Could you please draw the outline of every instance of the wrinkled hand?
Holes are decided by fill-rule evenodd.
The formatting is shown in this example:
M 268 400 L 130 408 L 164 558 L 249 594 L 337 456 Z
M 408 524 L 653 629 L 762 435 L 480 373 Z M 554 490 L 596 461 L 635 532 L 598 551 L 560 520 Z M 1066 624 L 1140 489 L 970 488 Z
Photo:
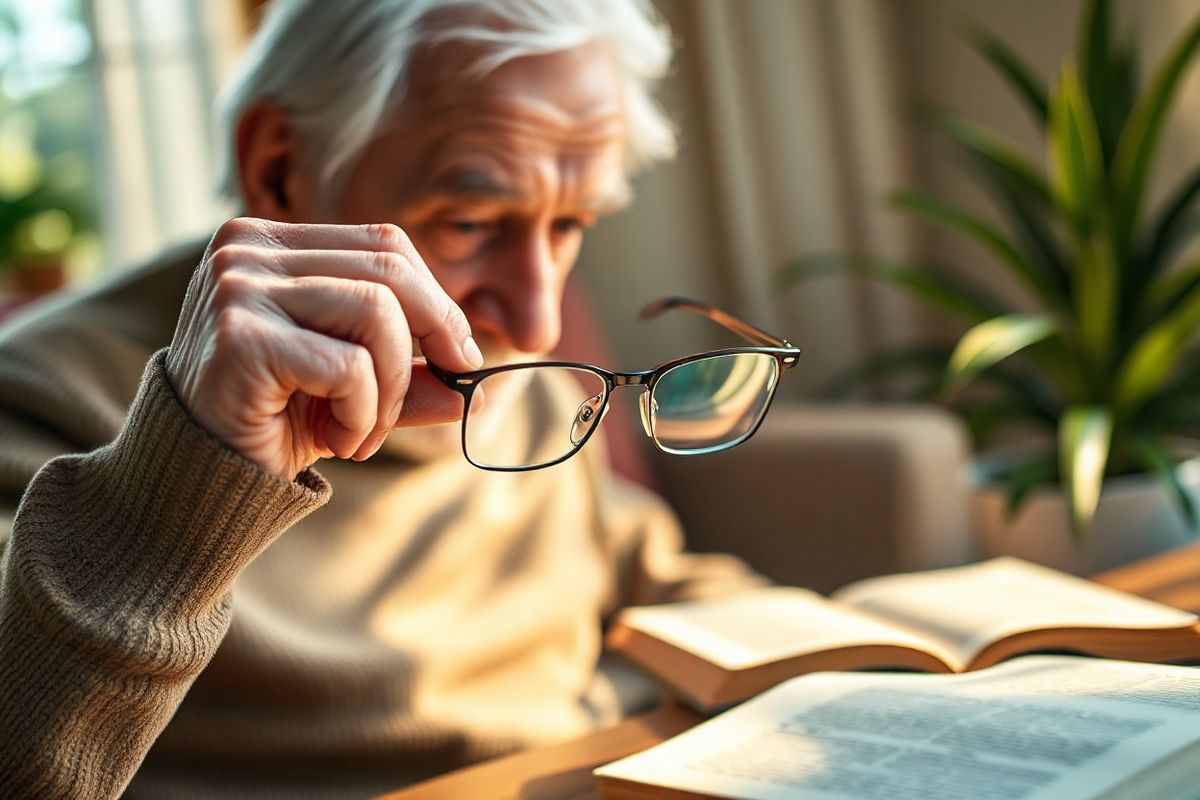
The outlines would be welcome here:
M 366 459 L 375 453 L 393 427 L 451 421 L 462 417 L 461 397 L 442 386 L 421 364 L 413 364 L 413 337 L 430 360 L 448 369 L 469 370 L 482 364 L 464 314 L 440 287 L 403 232 L 393 225 L 305 225 L 241 218 L 228 221 L 218 229 L 190 285 L 167 359 L 167 375 L 179 398 L 195 420 L 231 448 L 270 471 L 290 479 L 321 457 Z

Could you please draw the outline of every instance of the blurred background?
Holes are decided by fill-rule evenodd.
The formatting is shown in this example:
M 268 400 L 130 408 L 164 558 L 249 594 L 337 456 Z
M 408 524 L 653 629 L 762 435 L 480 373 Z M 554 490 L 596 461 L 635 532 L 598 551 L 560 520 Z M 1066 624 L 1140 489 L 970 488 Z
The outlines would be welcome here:
M 1009 137 L 1039 158 L 1045 144 L 1017 100 L 962 35 L 976 25 L 1008 41 L 1048 80 L 1074 48 L 1081 0 L 655 0 L 680 43 L 673 73 L 662 94 L 682 133 L 680 156 L 637 179 L 639 203 L 593 231 L 579 270 L 611 339 L 619 365 L 629 368 L 712 343 L 712 330 L 668 321 L 648 329 L 630 323 L 644 300 L 679 291 L 720 303 L 805 347 L 804 364 L 780 390 L 799 398 L 863 354 L 947 323 L 893 290 L 843 276 L 780 289 L 781 266 L 799 255 L 851 250 L 905 257 L 930 256 L 976 275 L 1000 293 L 1009 289 L 997 271 L 974 268 L 980 253 L 884 206 L 887 192 L 907 185 L 927 189 L 986 217 L 994 210 L 943 138 L 915 118 L 922 100 L 944 105 Z M 70 280 L 129 267 L 172 243 L 205 235 L 234 210 L 220 206 L 213 188 L 212 102 L 257 16 L 256 0 L 0 0 L 0 273 L 9 292 L 43 276 L 20 274 L 61 261 Z M 1116 3 L 1117 15 L 1136 32 L 1145 53 L 1160 55 L 1197 10 L 1191 0 Z M 1188 76 L 1170 120 L 1162 165 L 1191 165 L 1200 137 L 1200 72 Z
M 716 303 L 803 347 L 803 366 L 788 374 L 779 391 L 790 401 L 804 401 L 841 370 L 899 341 L 961 335 L 965 325 L 876 282 L 840 274 L 790 285 L 779 279 L 784 265 L 800 257 L 837 252 L 882 253 L 896 260 L 934 260 L 1020 308 L 1025 296 L 974 244 L 887 207 L 883 197 L 901 187 L 923 189 L 988 222 L 1000 220 L 993 203 L 944 137 L 917 118 L 923 103 L 949 108 L 1009 139 L 1041 167 L 1046 161 L 1044 134 L 997 72 L 968 42 L 965 32 L 981 27 L 1005 41 L 1049 84 L 1078 45 L 1081 0 L 655 0 L 680 46 L 662 96 L 681 130 L 680 157 L 638 177 L 633 208 L 597 226 L 585 246 L 577 277 L 608 338 L 612 367 L 632 370 L 726 341 L 706 324 L 671 318 L 634 324 L 637 309 L 657 296 L 681 292 Z M 44 290 L 126 269 L 173 243 L 204 236 L 234 211 L 215 200 L 211 109 L 215 95 L 252 28 L 261 5 L 253 0 L 0 0 L 0 289 L 9 307 Z M 1200 158 L 1200 69 L 1184 74 L 1150 183 L 1152 203 L 1162 199 L 1170 182 Z M 1198 13 L 1194 0 L 1127 0 L 1114 3 L 1115 18 L 1154 66 Z M 852 395 L 857 402 L 896 399 L 886 383 Z M 694 471 L 683 478 L 649 476 L 647 482 L 703 484 Z M 824 569 L 812 582 L 830 584 L 855 575 Z M 856 572 L 905 566 L 893 556 Z M 964 524 L 957 501 L 945 500 L 953 525 Z M 878 491 L 861 502 L 887 504 Z M 860 496 L 843 488 L 842 506 Z
M 211 107 L 220 82 L 245 40 L 242 11 L 236 4 L 193 0 L 97 0 L 0 0 L 0 269 L 10 294 L 127 268 L 169 244 L 206 234 L 225 213 L 213 199 Z

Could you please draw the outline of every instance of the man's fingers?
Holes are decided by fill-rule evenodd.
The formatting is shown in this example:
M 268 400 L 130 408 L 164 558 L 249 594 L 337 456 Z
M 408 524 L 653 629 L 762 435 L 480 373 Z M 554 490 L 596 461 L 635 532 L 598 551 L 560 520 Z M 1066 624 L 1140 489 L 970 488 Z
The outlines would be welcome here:
M 422 364 L 416 362 L 412 369 L 409 389 L 399 418 L 395 424 L 397 428 L 460 421 L 463 413 L 463 399 L 461 395 L 449 389 Z
M 350 458 L 375 428 L 377 416 L 378 393 L 371 355 L 365 347 L 303 329 L 279 327 L 265 336 L 266 364 L 285 393 L 299 390 L 311 396 L 329 399 L 333 425 L 326 425 L 323 431 L 311 431 L 324 437 L 324 443 L 337 457 Z
M 465 315 L 443 290 L 411 245 L 402 248 L 397 244 L 395 249 L 366 252 L 351 248 L 316 250 L 277 250 L 271 253 L 269 268 L 274 268 L 291 277 L 326 276 L 380 283 L 392 290 L 400 302 L 413 336 L 421 342 L 422 352 L 436 363 L 448 369 L 466 370 L 475 369 L 482 365 Z M 346 226 L 345 231 L 359 231 L 356 227 Z
M 353 250 L 367 252 L 403 248 L 408 238 L 398 226 L 387 224 L 345 225 L 347 224 L 287 223 L 273 220 L 253 218 L 237 218 L 224 223 L 217 235 L 216 245 L 243 244 L 278 248 L 297 251 L 310 250 Z
M 411 336 L 399 302 L 387 287 L 376 283 L 318 276 L 290 280 L 270 278 L 264 287 L 264 294 L 295 322 L 302 327 L 365 346 L 371 354 L 378 393 L 375 433 L 379 442 L 394 423 L 408 388 L 412 356 Z

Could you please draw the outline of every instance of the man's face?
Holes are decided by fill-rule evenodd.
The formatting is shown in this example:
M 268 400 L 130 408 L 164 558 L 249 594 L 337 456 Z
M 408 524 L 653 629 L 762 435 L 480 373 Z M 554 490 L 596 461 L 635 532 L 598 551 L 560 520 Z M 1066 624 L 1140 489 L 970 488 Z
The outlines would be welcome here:
M 405 230 L 442 287 L 466 314 L 488 366 L 535 358 L 553 348 L 560 337 L 563 284 L 579 253 L 583 234 L 600 216 L 621 206 L 627 194 L 623 170 L 625 116 L 617 73 L 605 47 L 594 45 L 562 53 L 513 60 L 481 79 L 464 79 L 462 69 L 476 53 L 464 46 L 443 45 L 414 58 L 406 100 L 363 153 L 330 207 L 311 197 L 309 220 L 347 223 L 392 222 Z M 457 424 L 393 432 L 385 448 L 421 458 L 445 452 L 457 445 Z M 497 423 L 524 388 L 516 377 L 502 385 L 490 386 L 483 413 Z
M 622 164 L 625 119 L 617 73 L 605 49 L 598 44 L 570 52 L 513 60 L 482 79 L 468 80 L 460 75 L 471 51 L 462 46 L 444 45 L 414 60 L 408 94 L 398 113 L 367 148 L 334 203 L 334 222 L 394 222 L 406 231 L 441 285 L 465 312 L 490 366 L 548 352 L 558 342 L 564 282 L 578 255 L 584 230 L 625 198 Z

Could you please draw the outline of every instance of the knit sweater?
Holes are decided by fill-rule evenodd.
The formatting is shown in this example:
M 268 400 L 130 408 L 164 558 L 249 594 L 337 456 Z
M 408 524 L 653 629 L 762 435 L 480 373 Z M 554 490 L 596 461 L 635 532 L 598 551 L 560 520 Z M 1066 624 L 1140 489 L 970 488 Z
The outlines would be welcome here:
M 487 757 L 585 734 L 655 700 L 651 685 L 602 651 L 603 622 L 620 606 L 729 591 L 760 581 L 732 557 L 684 555 L 678 525 L 659 499 L 612 478 L 598 440 L 557 468 L 513 474 L 480 471 L 455 451 L 420 462 L 382 453 L 366 462 L 324 461 L 290 481 L 272 475 L 230 450 L 191 419 L 164 376 L 164 357 L 200 248 L 187 248 L 103 284 L 43 304 L 0 330 L 0 796 L 49 798 L 351 798 L 383 792 Z

